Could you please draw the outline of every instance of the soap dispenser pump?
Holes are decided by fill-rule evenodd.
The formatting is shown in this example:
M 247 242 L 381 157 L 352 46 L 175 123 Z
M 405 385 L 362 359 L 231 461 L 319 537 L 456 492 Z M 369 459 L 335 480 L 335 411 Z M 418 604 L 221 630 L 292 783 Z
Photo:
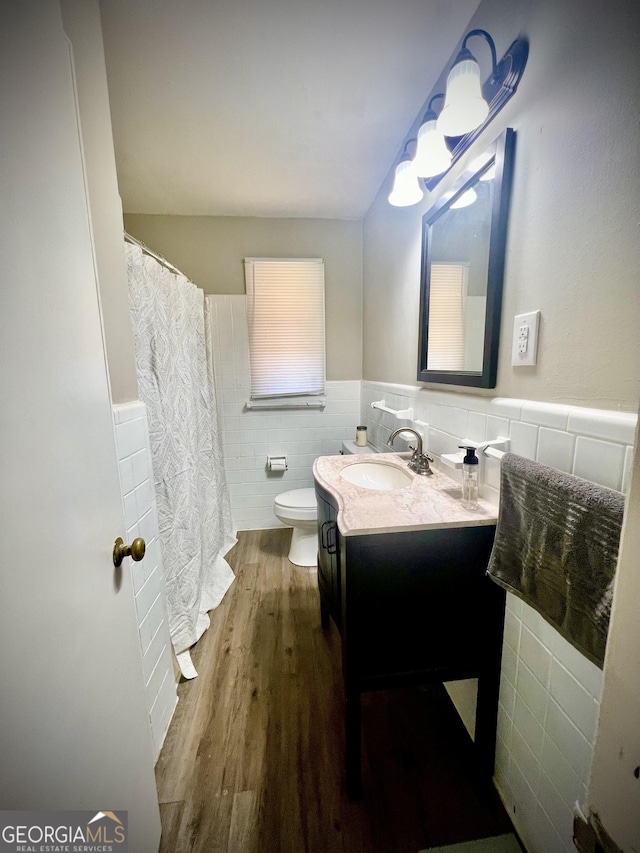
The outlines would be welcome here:
M 458 446 L 462 449 L 466 450 L 466 454 L 463 460 L 462 471 L 462 504 L 466 509 L 473 510 L 478 508 L 478 458 L 475 454 L 476 447 L 470 446 Z

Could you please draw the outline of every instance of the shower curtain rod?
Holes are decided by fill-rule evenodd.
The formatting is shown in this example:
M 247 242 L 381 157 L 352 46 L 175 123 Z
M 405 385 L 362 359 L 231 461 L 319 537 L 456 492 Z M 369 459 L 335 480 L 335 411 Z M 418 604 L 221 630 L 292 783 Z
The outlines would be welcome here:
M 128 232 L 124 231 L 124 239 L 142 249 L 142 251 L 157 261 L 167 269 L 175 274 L 181 275 L 188 279 L 188 277 L 164 258 L 153 251 L 140 241 L 132 236 Z

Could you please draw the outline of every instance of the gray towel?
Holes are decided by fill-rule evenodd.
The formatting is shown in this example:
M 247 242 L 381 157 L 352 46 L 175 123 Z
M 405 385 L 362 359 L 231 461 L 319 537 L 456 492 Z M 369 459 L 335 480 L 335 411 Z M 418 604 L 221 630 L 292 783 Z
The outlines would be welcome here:
M 531 605 L 573 645 L 598 666 L 602 667 L 609 621 L 613 586 L 624 506 L 624 495 L 507 452 L 501 462 L 501 490 L 499 515 L 494 544 L 487 572 L 493 580 Z

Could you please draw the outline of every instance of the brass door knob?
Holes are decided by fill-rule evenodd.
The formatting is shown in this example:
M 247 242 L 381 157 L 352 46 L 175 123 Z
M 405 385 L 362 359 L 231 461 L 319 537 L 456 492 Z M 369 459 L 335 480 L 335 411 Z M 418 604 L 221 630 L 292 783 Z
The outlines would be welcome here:
M 131 556 L 133 560 L 137 562 L 142 560 L 145 554 L 146 546 L 144 538 L 135 538 L 130 546 L 125 545 L 122 538 L 118 537 L 115 542 L 113 552 L 113 561 L 115 568 L 120 567 L 125 557 Z

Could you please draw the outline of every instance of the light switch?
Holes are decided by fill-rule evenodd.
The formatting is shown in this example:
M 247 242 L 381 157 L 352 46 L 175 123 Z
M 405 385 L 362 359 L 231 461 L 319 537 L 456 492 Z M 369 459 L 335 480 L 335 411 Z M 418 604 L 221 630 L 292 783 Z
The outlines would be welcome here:
M 536 364 L 538 334 L 540 310 L 514 316 L 512 356 L 512 366 L 531 366 Z

